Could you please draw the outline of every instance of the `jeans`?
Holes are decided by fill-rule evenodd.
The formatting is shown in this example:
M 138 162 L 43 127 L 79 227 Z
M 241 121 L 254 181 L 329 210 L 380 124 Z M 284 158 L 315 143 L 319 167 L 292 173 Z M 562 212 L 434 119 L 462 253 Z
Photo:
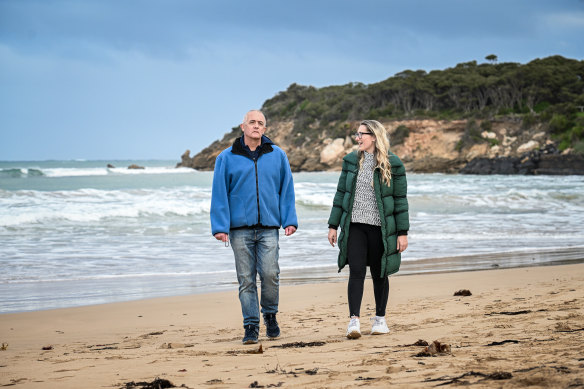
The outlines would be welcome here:
M 279 229 L 237 229 L 230 231 L 230 239 L 235 258 L 236 271 L 239 284 L 239 296 L 243 317 L 244 326 L 251 324 L 259 327 L 260 322 L 259 305 L 263 314 L 274 314 L 278 312 L 279 294 L 279 275 L 280 271 L 278 263 L 279 253 Z M 256 274 L 259 274 L 261 285 L 261 300 L 258 305 L 258 294 L 256 280 Z

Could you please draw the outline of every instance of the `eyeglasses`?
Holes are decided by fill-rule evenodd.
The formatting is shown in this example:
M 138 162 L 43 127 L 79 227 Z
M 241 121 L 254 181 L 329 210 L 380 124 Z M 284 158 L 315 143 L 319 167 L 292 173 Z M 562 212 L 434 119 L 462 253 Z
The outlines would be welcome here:
M 358 132 L 353 135 L 358 139 L 362 139 L 362 136 L 365 135 L 373 135 L 373 133 L 371 132 Z

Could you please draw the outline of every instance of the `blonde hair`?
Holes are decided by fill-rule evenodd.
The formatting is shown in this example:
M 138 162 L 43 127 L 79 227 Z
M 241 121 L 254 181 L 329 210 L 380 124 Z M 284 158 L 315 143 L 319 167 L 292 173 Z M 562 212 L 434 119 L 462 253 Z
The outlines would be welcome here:
M 374 134 L 376 139 L 375 146 L 375 154 L 376 164 L 375 168 L 379 168 L 383 182 L 385 182 L 387 186 L 390 186 L 391 178 L 391 165 L 389 159 L 388 153 L 390 145 L 386 130 L 382 124 L 375 120 L 364 120 L 359 124 L 366 126 L 368 130 Z M 360 169 L 364 159 L 364 153 L 360 151 L 359 153 L 360 161 Z

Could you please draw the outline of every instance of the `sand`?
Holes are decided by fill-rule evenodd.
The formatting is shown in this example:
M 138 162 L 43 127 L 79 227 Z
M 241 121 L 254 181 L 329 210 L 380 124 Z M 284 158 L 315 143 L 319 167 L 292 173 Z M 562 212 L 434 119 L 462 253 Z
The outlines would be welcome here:
M 0 352 L 0 385 L 20 388 L 126 388 L 128 382 L 152 382 L 158 378 L 172 382 L 176 387 L 201 388 L 293 387 L 340 388 L 360 386 L 397 388 L 471 385 L 475 388 L 516 388 L 530 387 L 561 388 L 584 387 L 584 264 L 390 277 L 390 299 L 387 317 L 391 332 L 386 335 L 370 335 L 369 317 L 375 314 L 371 282 L 367 279 L 362 310 L 362 338 L 350 341 L 344 337 L 348 318 L 345 282 L 327 283 L 281 287 L 279 319 L 283 334 L 278 340 L 267 340 L 262 322 L 259 345 L 242 345 L 241 313 L 236 291 L 147 300 L 74 308 L 0 315 L 0 341 L 5 347 Z M 414 344 L 420 340 L 441 343 L 445 352 L 425 357 L 425 346 Z M 472 296 L 453 296 L 460 289 L 470 289 Z

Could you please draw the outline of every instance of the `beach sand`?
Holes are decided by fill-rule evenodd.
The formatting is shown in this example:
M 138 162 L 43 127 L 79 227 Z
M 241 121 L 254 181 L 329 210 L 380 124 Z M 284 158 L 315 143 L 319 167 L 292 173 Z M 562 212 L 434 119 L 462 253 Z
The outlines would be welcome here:
M 125 388 L 129 382 L 152 382 L 158 378 L 189 388 L 306 387 L 314 388 L 377 387 L 453 387 L 469 382 L 473 388 L 500 388 L 538 387 L 553 388 L 584 387 L 584 264 L 401 276 L 390 277 L 390 299 L 387 316 L 390 334 L 371 336 L 369 318 L 375 313 L 371 282 L 367 279 L 362 309 L 362 338 L 350 341 L 344 337 L 348 318 L 345 281 L 281 287 L 279 320 L 283 335 L 277 340 L 267 340 L 262 322 L 259 345 L 241 345 L 243 331 L 237 291 L 174 297 L 64 309 L 0 315 L 0 340 L 6 348 L 0 352 L 0 385 L 20 388 Z M 424 357 L 425 346 L 414 344 L 420 340 L 447 345 L 444 353 Z M 472 296 L 453 296 L 460 289 L 470 289 Z M 261 345 L 263 353 L 256 353 Z

